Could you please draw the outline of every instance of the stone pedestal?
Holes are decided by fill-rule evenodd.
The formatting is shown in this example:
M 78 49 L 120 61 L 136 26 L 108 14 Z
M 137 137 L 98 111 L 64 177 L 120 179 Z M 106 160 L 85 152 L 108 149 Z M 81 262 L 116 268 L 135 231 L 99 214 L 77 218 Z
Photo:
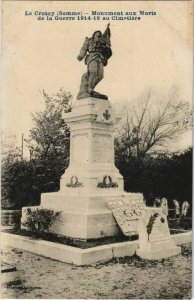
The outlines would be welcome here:
M 147 208 L 146 212 L 139 222 L 139 248 L 136 252 L 137 255 L 144 259 L 155 260 L 166 258 L 171 256 L 176 255 L 181 253 L 181 248 L 175 245 L 175 243 L 173 239 L 170 235 L 166 214 L 164 214 L 162 208 Z
M 92 98 L 88 98 L 76 102 L 72 107 L 72 112 L 64 114 L 64 120 L 70 127 L 71 136 L 70 141 L 70 164 L 61 179 L 59 192 L 51 193 L 43 193 L 41 196 L 41 204 L 39 208 L 47 208 L 62 212 L 59 220 L 52 226 L 51 231 L 55 233 L 71 237 L 83 239 L 97 238 L 107 236 L 115 236 L 120 230 L 107 204 L 106 200 L 124 193 L 123 188 L 123 178 L 114 164 L 114 125 L 117 120 L 109 101 Z M 23 208 L 22 221 L 25 221 L 25 208 Z
M 92 193 L 101 191 L 100 183 L 103 183 L 109 185 L 110 190 L 117 188 L 116 189 L 123 191 L 123 179 L 118 170 L 114 164 L 114 123 L 116 122 L 116 118 L 109 102 L 110 101 L 92 98 L 88 98 L 76 102 L 72 109 L 72 112 L 64 115 L 65 122 L 70 125 L 71 134 L 70 153 L 70 163 L 69 167 L 65 172 L 61 180 L 60 187 L 60 192 L 66 192 L 73 188 L 82 188 L 86 191 Z

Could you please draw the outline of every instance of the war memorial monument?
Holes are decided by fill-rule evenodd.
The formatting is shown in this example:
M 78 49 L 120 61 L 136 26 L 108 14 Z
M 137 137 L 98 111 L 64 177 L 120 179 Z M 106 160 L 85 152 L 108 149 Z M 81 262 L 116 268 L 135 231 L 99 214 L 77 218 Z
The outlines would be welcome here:
M 104 68 L 106 67 L 112 54 L 110 36 L 111 38 L 109 24 L 103 34 L 99 31 L 94 32 L 91 38 L 86 38 L 77 58 L 80 61 L 84 60 L 86 65 L 86 72 L 82 75 L 80 87 L 77 99 L 72 107 L 72 111 L 64 114 L 64 120 L 70 127 L 71 136 L 70 139 L 70 163 L 60 181 L 60 189 L 58 192 L 44 193 L 41 196 L 41 203 L 39 208 L 46 208 L 61 212 L 60 219 L 51 227 L 51 232 L 68 237 L 85 240 L 115 236 L 121 231 L 128 236 L 139 235 L 139 248 L 136 253 L 141 257 L 149 259 L 159 259 L 180 253 L 180 247 L 177 247 L 170 235 L 165 208 L 149 208 L 145 206 L 142 193 L 128 193 L 124 191 L 124 185 L 123 178 L 114 164 L 114 126 L 119 117 L 115 113 L 106 95 L 99 93 L 94 90 L 99 82 L 103 79 Z M 22 223 L 26 216 L 24 206 L 22 216 Z

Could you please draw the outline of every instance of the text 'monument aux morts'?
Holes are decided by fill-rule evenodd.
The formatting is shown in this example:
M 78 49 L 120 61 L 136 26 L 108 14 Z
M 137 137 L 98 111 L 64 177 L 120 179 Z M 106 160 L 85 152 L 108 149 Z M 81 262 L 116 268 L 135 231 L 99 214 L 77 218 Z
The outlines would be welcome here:
M 156 11 L 147 11 L 143 10 L 137 11 L 94 11 L 87 12 L 79 11 L 64 11 L 60 10 L 62 11 L 33 11 L 35 12 L 26 11 L 25 14 L 27 16 L 32 16 L 32 15 L 36 16 L 38 20 L 48 20 L 53 21 L 51 20 L 62 21 L 66 21 L 97 20 L 95 21 L 102 20 L 123 21 L 132 20 L 130 21 L 137 20 L 141 20 L 141 17 L 150 16 L 154 16 L 157 14 Z

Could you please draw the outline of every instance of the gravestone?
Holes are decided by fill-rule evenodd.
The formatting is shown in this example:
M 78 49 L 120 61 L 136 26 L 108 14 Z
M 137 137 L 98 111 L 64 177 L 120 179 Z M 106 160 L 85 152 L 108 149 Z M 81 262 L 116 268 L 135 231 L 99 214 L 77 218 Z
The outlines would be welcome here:
M 176 255 L 181 253 L 181 248 L 175 245 L 175 243 L 173 239 L 170 235 L 166 214 L 164 212 L 162 208 L 147 208 L 147 209 L 142 217 L 139 222 L 138 230 L 139 232 L 139 247 L 136 252 L 137 255 L 144 259 L 156 260 Z

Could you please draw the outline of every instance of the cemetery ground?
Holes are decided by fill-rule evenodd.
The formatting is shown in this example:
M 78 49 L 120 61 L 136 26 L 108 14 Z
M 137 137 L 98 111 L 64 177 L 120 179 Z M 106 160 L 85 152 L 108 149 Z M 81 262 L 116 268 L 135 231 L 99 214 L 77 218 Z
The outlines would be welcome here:
M 1 298 L 23 298 L 27 299 L 31 298 L 68 299 L 126 299 L 191 299 L 191 286 L 192 266 L 191 243 L 186 243 L 181 246 L 182 250 L 180 255 L 157 261 L 145 261 L 135 256 L 116 259 L 106 262 L 94 265 L 86 266 L 77 266 L 60 262 L 33 254 L 29 252 L 9 247 L 2 249 L 2 258 L 7 262 L 14 263 L 16 269 L 14 281 L 6 282 L 1 291 Z

